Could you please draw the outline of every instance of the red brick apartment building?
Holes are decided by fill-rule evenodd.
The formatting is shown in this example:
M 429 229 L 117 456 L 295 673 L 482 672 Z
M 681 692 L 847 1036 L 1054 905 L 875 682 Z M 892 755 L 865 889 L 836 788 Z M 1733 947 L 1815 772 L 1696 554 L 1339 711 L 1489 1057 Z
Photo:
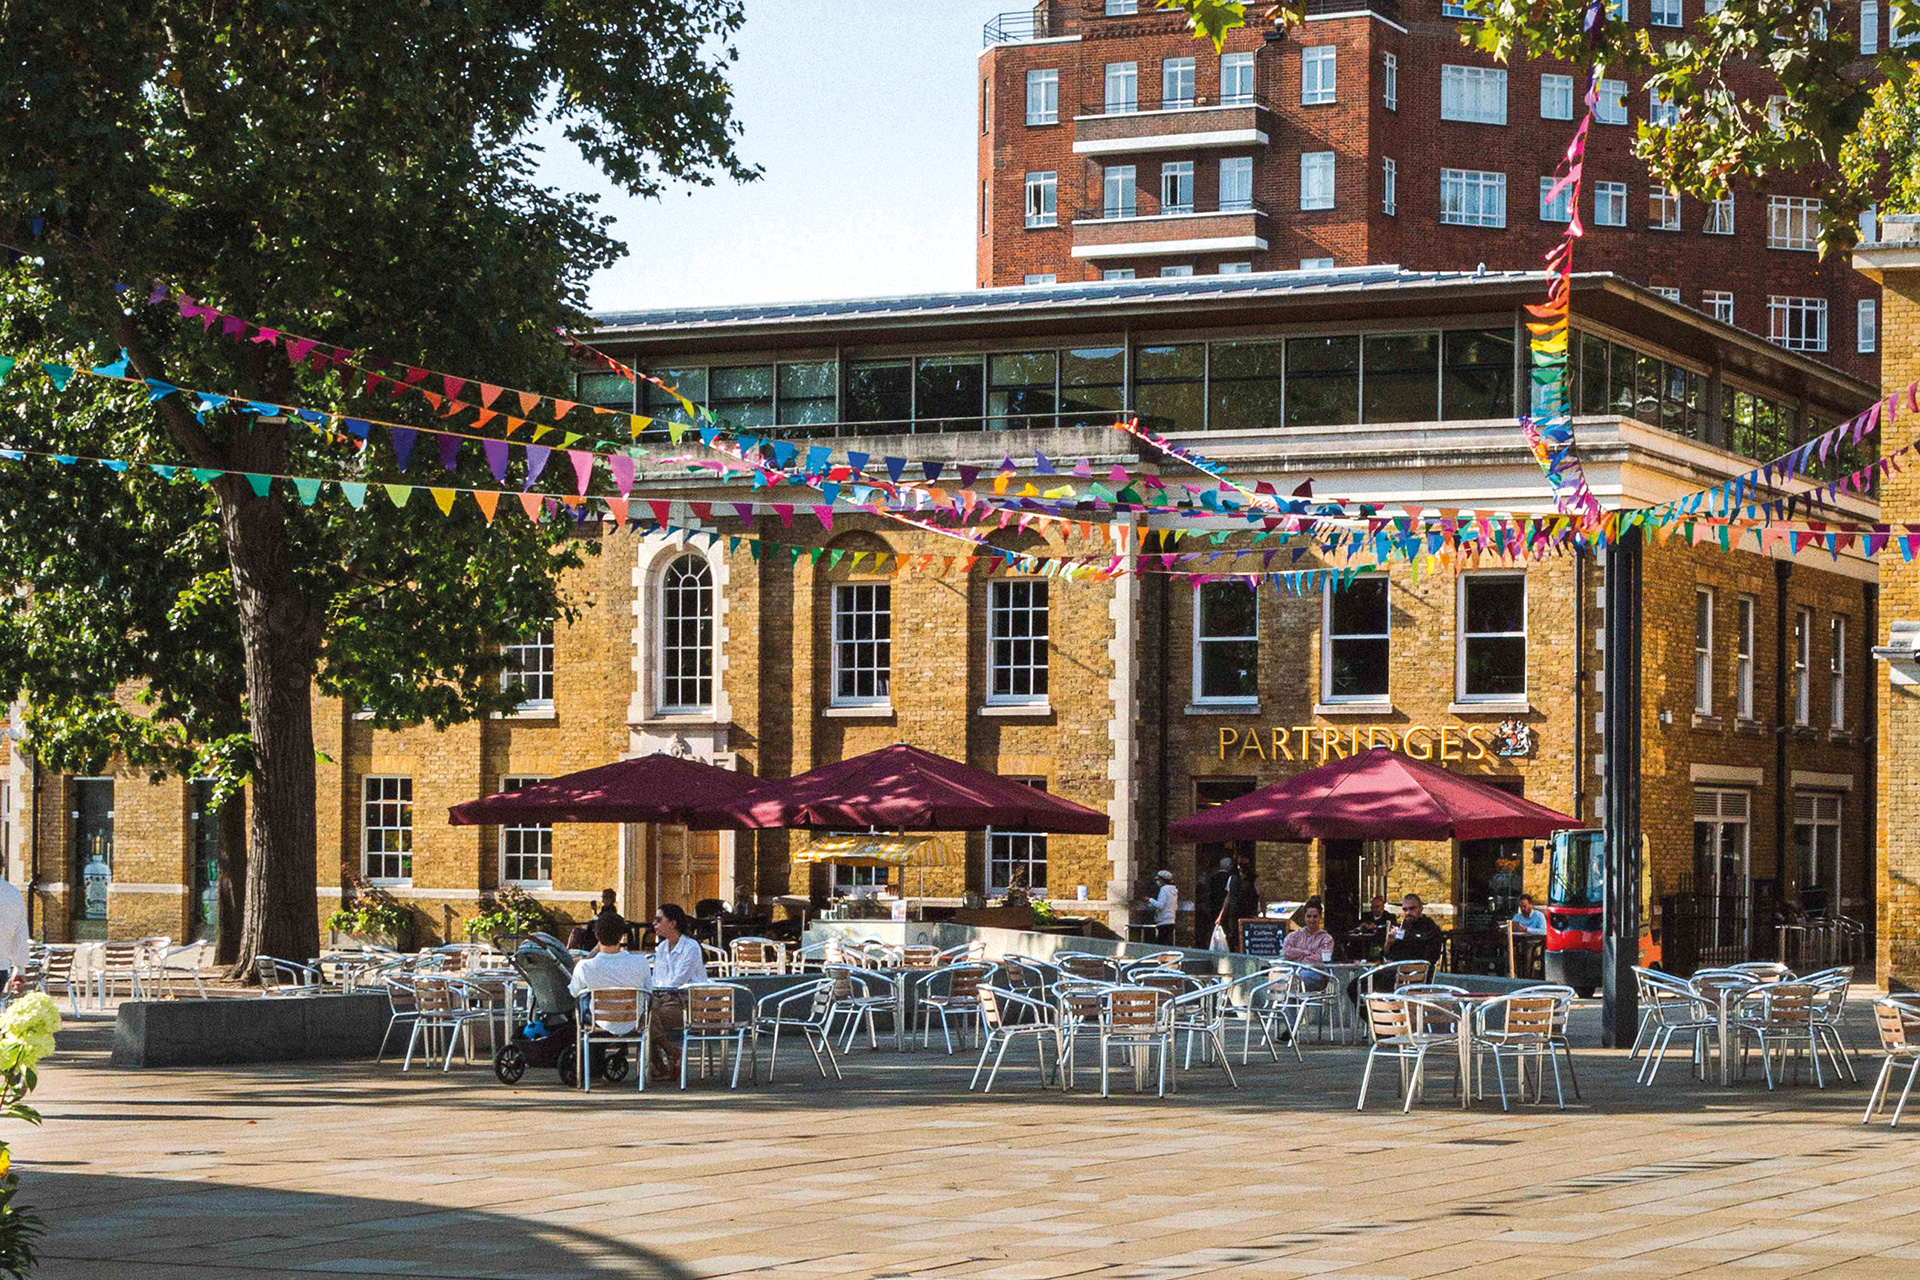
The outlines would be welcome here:
M 1520 58 L 1507 67 L 1461 43 L 1464 9 L 1449 0 L 1313 0 L 1302 27 L 1236 30 L 1220 54 L 1149 0 L 1043 0 L 987 23 L 979 67 L 977 283 L 987 286 L 1392 263 L 1415 269 L 1532 269 L 1564 231 L 1568 209 L 1545 207 L 1541 198 L 1575 128 L 1586 86 L 1583 67 Z M 1662 109 L 1642 86 L 1609 80 L 1589 146 L 1578 269 L 1614 271 L 1694 308 L 1870 379 L 1877 377 L 1877 285 L 1814 250 L 1817 201 L 1789 183 L 1763 191 L 1739 184 L 1718 207 L 1658 190 L 1631 151 L 1636 126 Z M 1678 38 L 1715 0 L 1614 0 L 1615 11 L 1656 39 Z M 1869 51 L 1904 36 L 1887 28 L 1883 2 L 1832 3 L 1829 30 Z

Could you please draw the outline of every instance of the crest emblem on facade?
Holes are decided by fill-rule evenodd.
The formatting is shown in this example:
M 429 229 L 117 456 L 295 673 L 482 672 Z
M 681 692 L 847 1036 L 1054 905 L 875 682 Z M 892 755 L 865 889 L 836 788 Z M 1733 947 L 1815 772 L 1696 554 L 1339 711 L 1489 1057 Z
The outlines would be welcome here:
M 1530 725 L 1509 718 L 1499 725 L 1492 738 L 1495 755 L 1507 758 L 1520 758 L 1532 756 L 1536 742 L 1536 733 Z

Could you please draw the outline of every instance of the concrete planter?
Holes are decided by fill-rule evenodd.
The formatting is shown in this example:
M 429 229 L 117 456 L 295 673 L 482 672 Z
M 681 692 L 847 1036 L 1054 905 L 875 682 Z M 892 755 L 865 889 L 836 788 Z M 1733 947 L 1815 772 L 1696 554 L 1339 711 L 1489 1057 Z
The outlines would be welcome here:
M 353 950 L 371 947 L 397 951 L 412 951 L 412 932 L 410 928 L 390 933 L 355 934 L 332 929 L 329 934 L 329 948 L 336 950 Z

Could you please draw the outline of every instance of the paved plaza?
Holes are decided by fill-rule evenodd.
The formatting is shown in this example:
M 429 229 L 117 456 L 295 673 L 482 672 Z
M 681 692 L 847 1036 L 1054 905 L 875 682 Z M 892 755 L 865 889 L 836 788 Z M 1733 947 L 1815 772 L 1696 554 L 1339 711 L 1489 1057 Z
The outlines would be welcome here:
M 23 1193 L 49 1223 L 39 1275 L 47 1280 L 247 1280 L 276 1276 L 542 1277 L 977 1277 L 1004 1280 L 1338 1275 L 1345 1278 L 1627 1276 L 1757 1273 L 1902 1280 L 1920 1273 L 1920 1121 L 1897 1132 L 1858 1124 L 1867 1086 L 1764 1088 L 1757 1078 L 1728 1092 L 1697 1082 L 1671 1061 L 1653 1090 L 1637 1088 L 1623 1055 L 1586 1047 L 1579 1054 L 1584 1105 L 1456 1110 L 1443 1085 L 1407 1117 L 1380 1090 L 1367 1113 L 1352 1110 L 1362 1051 L 1309 1045 L 1305 1064 L 1251 1065 L 1234 1091 L 1214 1072 L 1184 1072 L 1176 1098 L 1040 1093 L 1030 1065 L 1011 1073 L 992 1096 L 969 1095 L 960 1056 L 854 1052 L 843 1083 L 822 1084 L 800 1054 L 773 1087 L 573 1093 L 539 1071 L 509 1091 L 482 1067 L 407 1073 L 366 1063 L 132 1072 L 107 1067 L 108 1023 L 73 1022 L 41 1074 L 44 1129 L 11 1131 Z M 1591 1041 L 1598 1019 L 1584 1009 L 1574 1031 Z M 1867 1043 L 1864 1008 L 1853 1011 L 1852 1041 Z

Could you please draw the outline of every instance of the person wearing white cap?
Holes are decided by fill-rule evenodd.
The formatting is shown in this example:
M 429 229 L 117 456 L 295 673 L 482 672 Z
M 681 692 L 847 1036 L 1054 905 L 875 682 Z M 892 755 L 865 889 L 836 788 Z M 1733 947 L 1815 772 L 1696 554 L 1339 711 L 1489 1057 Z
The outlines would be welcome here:
M 1178 896 L 1173 872 L 1163 869 L 1156 874 L 1157 892 L 1145 903 L 1155 912 L 1150 941 L 1165 944 L 1172 941 L 1178 906 Z

